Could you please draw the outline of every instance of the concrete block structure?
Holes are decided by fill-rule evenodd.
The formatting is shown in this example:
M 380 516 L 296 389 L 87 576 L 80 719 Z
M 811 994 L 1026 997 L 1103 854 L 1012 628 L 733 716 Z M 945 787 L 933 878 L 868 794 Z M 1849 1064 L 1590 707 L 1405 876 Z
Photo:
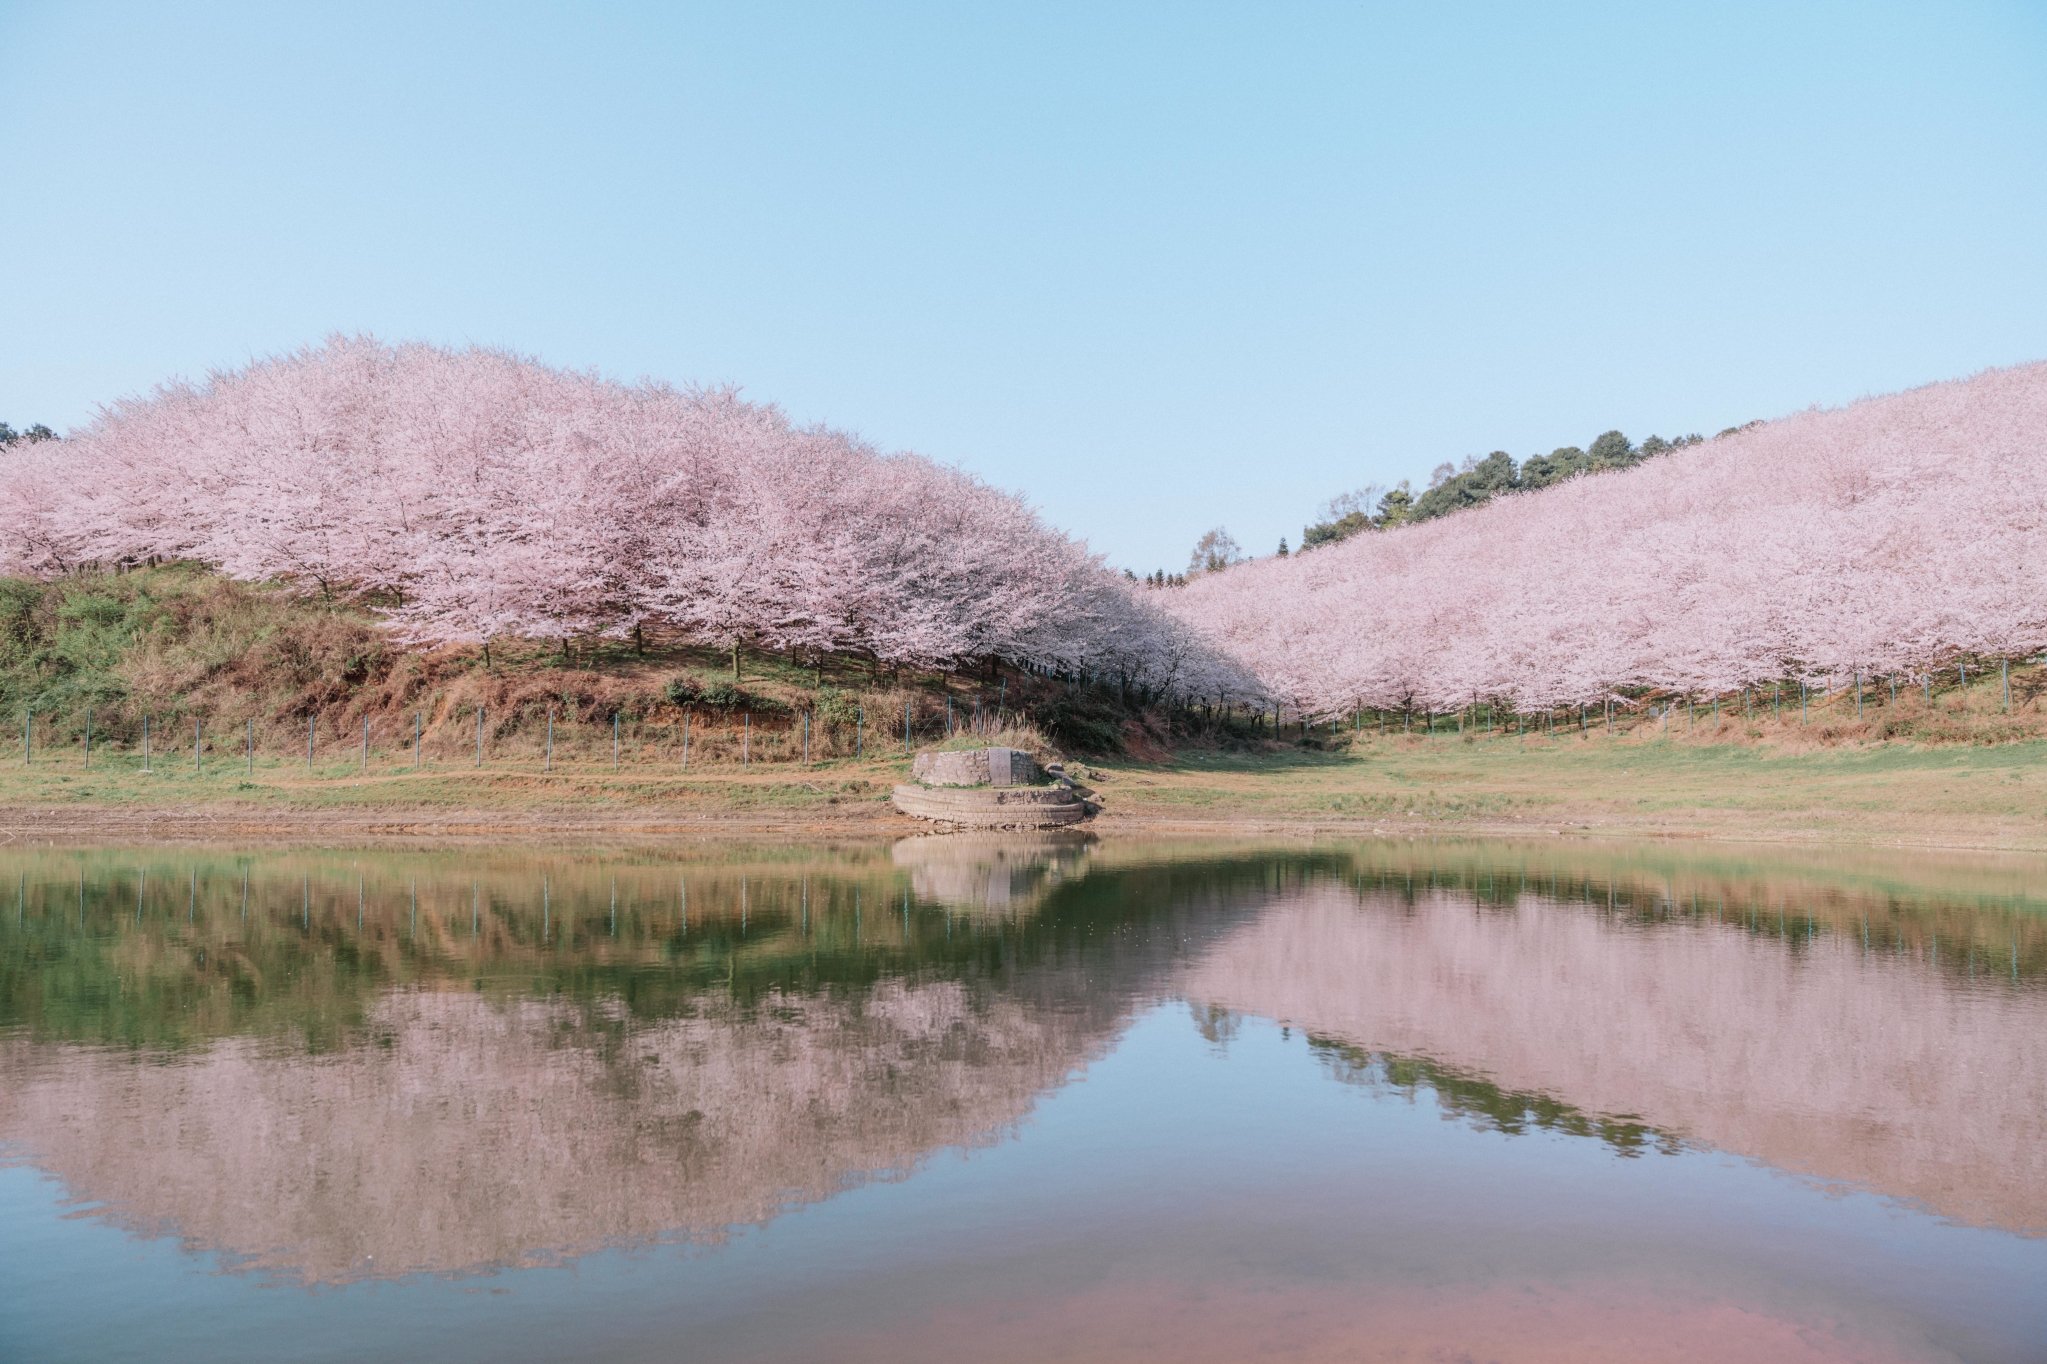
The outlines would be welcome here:
M 992 747 L 972 750 L 930 751 L 917 754 L 912 763 L 913 782 L 895 787 L 892 804 L 903 813 L 938 822 L 976 828 L 1048 828 L 1080 822 L 1089 811 L 1078 792 L 1062 781 L 1048 781 L 1045 771 L 1026 753 L 1015 749 Z

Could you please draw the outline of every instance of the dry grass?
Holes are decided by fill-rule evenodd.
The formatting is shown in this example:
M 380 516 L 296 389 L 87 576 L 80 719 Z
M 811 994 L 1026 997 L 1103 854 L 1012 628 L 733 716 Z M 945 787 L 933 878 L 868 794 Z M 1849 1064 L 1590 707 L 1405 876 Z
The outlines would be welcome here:
M 900 743 L 906 707 L 919 744 L 973 724 L 999 732 L 998 702 L 1024 702 L 1035 682 L 930 674 L 889 674 L 857 659 L 807 661 L 747 653 L 735 684 L 729 655 L 654 643 L 643 652 L 624 641 L 516 645 L 419 651 L 398 647 L 361 608 L 231 581 L 186 565 L 39 582 L 0 579 L 0 712 L 18 745 L 31 712 L 41 746 L 82 753 L 89 721 L 98 744 L 140 750 L 145 719 L 156 747 L 190 746 L 196 722 L 207 750 L 236 755 L 251 738 L 260 754 L 303 756 L 310 730 L 318 757 L 342 758 L 358 750 L 367 723 L 372 750 L 409 747 L 417 723 L 423 754 L 447 762 L 475 754 L 479 711 L 486 754 L 494 759 L 541 758 L 552 718 L 557 756 L 609 758 L 615 730 L 621 752 L 645 761 L 681 761 L 685 725 L 693 758 L 707 763 L 800 760 L 805 753 L 805 715 L 809 714 L 808 752 L 813 761 L 850 757 Z M 677 705 L 671 686 L 678 683 L 704 700 Z
M 2047 849 L 2047 743 L 1944 747 L 1892 744 L 1798 752 L 1757 745 L 1451 739 L 1365 742 L 1349 752 L 1193 753 L 1167 763 L 1098 760 L 1070 768 L 1105 804 L 1097 832 L 1446 834 L 1644 835 L 2027 850 Z M 885 793 L 907 773 L 902 748 L 868 757 L 739 761 L 727 739 L 694 746 L 687 771 L 672 751 L 625 749 L 615 770 L 606 744 L 559 744 L 551 767 L 538 751 L 495 752 L 480 770 L 469 755 L 426 754 L 415 772 L 408 751 L 374 746 L 365 772 L 358 752 L 324 755 L 317 763 L 260 753 L 251 770 L 239 754 L 208 754 L 195 774 L 188 746 L 143 768 L 136 753 L 97 754 L 89 771 L 77 751 L 0 763 L 0 828 L 92 830 L 177 811 L 178 817 L 324 829 L 355 824 L 426 831 L 465 821 L 567 830 L 628 824 L 650 830 L 737 822 L 882 830 L 910 826 L 890 813 Z M 1029 735 L 1013 733 L 954 739 L 961 744 L 999 738 L 1029 748 Z
M 2029 849 L 2047 848 L 2047 743 L 2031 740 L 1992 746 L 1934 746 L 1906 743 L 1805 749 L 1762 743 L 1679 742 L 1643 737 L 1552 740 L 1440 736 L 1361 740 L 1339 752 L 1284 750 L 1253 754 L 1184 755 L 1173 764 L 1098 763 L 1095 780 L 1107 811 L 1102 827 L 1366 827 L 1379 832 L 1593 832 Z

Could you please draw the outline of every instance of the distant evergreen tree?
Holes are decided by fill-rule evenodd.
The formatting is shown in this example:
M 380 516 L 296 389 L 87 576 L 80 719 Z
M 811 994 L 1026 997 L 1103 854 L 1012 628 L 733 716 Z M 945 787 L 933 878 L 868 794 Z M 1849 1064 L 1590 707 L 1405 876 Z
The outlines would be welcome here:
M 1373 527 L 1371 516 L 1363 511 L 1350 511 L 1337 518 L 1304 527 L 1301 547 L 1304 552 L 1324 544 L 1338 542 L 1361 530 Z
M 1592 467 L 1600 469 L 1628 467 L 1637 462 L 1638 457 L 1634 447 L 1624 434 L 1617 430 L 1610 430 L 1597 437 L 1587 451 Z
M 1560 446 L 1547 454 L 1530 456 L 1518 466 L 1505 450 L 1466 459 L 1461 468 L 1444 462 L 1433 471 L 1430 486 L 1417 497 L 1405 481 L 1379 499 L 1369 512 L 1360 494 L 1344 495 L 1325 506 L 1323 519 L 1303 528 L 1302 550 L 1340 541 L 1367 529 L 1383 529 L 1413 521 L 1425 521 L 1482 504 L 1501 494 L 1549 487 L 1580 475 L 1627 468 L 1703 441 L 1696 432 L 1669 440 L 1652 434 L 1637 448 L 1621 431 L 1609 430 L 1596 437 L 1587 448 Z
M 22 431 L 16 432 L 8 423 L 0 422 L 0 449 L 19 443 L 33 443 L 58 439 L 57 433 L 48 426 L 41 423 L 32 424 Z

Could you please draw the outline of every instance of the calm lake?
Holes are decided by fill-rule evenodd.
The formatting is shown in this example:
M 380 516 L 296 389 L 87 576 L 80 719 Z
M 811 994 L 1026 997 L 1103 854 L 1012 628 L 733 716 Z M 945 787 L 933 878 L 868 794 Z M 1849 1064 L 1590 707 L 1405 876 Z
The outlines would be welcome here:
M 686 844 L 593 850 L 18 849 L 0 857 L 0 1361 L 1308 1360 L 2047 1360 L 2047 879 L 2039 862 L 1482 843 L 1209 844 L 930 837 L 893 845 Z

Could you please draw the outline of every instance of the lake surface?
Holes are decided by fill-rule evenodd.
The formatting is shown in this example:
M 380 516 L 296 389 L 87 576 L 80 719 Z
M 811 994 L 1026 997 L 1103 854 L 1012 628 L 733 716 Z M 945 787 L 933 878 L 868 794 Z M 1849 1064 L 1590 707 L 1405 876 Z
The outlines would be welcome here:
M 827 848 L 700 844 L 593 851 L 13 850 L 0 865 L 0 1360 L 1513 1360 L 2047 1360 L 2047 879 L 2038 863 L 1483 844 L 1158 844 L 961 837 Z

